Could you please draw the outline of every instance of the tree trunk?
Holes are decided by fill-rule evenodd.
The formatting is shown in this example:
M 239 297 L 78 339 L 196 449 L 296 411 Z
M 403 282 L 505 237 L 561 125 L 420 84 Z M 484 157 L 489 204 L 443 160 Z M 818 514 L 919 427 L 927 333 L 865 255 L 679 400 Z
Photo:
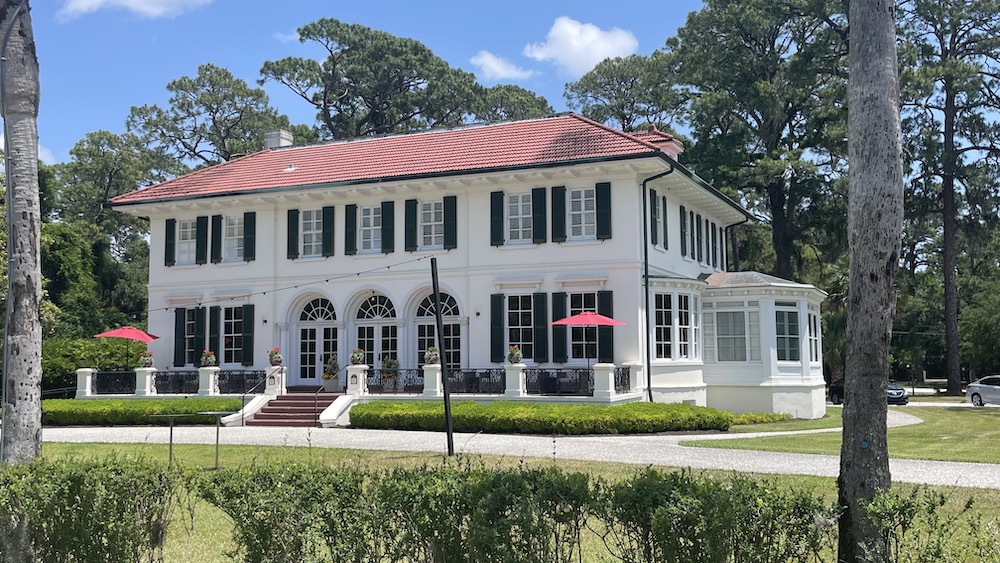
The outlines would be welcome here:
M 38 65 L 28 5 L 19 12 L 7 46 L 4 91 L 6 98 L 5 120 L 11 183 L 8 187 L 11 223 L 9 227 L 8 260 L 10 286 L 5 357 L 7 368 L 3 410 L 3 461 L 7 463 L 26 463 L 40 455 L 41 435 L 41 413 L 40 402 L 41 380 L 41 326 L 40 322 L 41 280 L 39 248 L 40 211 L 37 161 L 38 134 L 36 124 L 39 99 Z M 20 0 L 3 0 L 2 29 L 6 29 Z
M 943 222 L 943 269 L 944 315 L 947 395 L 961 395 L 961 369 L 958 328 L 957 255 L 956 233 L 957 229 L 957 207 L 955 199 L 955 180 L 958 156 L 955 147 L 955 121 L 957 112 L 954 87 L 946 80 L 943 138 L 942 186 Z
M 850 278 L 847 333 L 848 343 L 840 475 L 838 479 L 839 501 L 844 511 L 840 519 L 839 560 L 844 562 L 883 561 L 885 557 L 879 553 L 877 535 L 861 504 L 891 487 L 886 436 L 886 391 L 892 323 L 895 312 L 895 275 L 898 269 L 903 217 L 902 161 L 894 3 L 890 0 L 855 0 L 850 3 L 850 56 L 848 133 L 849 137 L 849 202 Z
M 774 275 L 780 278 L 788 280 L 793 280 L 791 254 L 792 256 L 792 240 L 790 220 L 786 213 L 787 197 L 785 193 L 784 180 L 779 179 L 767 187 L 772 223 L 772 242 L 775 253 L 775 264 Z

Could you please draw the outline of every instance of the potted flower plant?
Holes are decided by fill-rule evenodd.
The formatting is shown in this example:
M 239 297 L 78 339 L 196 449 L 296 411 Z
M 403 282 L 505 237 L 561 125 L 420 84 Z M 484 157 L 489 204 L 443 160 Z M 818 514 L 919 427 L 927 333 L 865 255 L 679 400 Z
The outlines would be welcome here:
M 336 391 L 339 387 L 339 375 L 340 367 L 336 355 L 331 355 L 325 364 L 322 376 L 324 382 L 323 386 L 325 391 Z
M 424 356 L 424 360 L 425 364 L 439 364 L 440 360 L 438 348 L 434 346 L 429 346 L 425 351 Z
M 140 353 L 138 358 L 139 366 L 140 367 L 148 368 L 153 366 L 153 351 L 145 350 Z
M 283 361 L 283 357 L 280 351 L 279 347 L 274 347 L 268 351 L 269 361 L 271 366 L 277 366 L 281 365 Z
M 399 367 L 399 363 L 397 359 L 390 355 L 385 355 L 382 360 L 382 374 L 384 378 L 391 377 L 395 377 L 396 374 Z
M 511 345 L 508 350 L 507 357 L 508 361 L 513 364 L 520 363 L 523 357 L 522 351 L 520 349 L 518 345 Z
M 203 350 L 201 358 L 201 367 L 208 367 L 215 366 L 217 362 L 217 359 L 214 351 L 205 349 L 207 350 Z
M 360 348 L 356 348 L 352 350 L 350 356 L 350 360 L 352 365 L 359 365 L 364 363 L 366 354 L 364 350 Z

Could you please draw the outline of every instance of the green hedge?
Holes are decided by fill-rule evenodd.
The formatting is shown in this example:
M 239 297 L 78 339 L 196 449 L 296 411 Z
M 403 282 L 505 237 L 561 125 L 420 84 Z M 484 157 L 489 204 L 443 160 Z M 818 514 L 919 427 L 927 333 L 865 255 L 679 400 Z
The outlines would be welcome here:
M 154 414 L 193 414 L 200 411 L 238 411 L 243 407 L 240 399 L 226 398 L 191 398 L 150 399 L 52 399 L 42 401 L 42 425 L 56 426 L 168 425 L 168 419 L 149 417 Z M 174 420 L 175 425 L 215 424 L 217 418 L 213 415 L 197 415 L 189 417 L 179 417 Z
M 645 403 L 629 403 L 612 406 L 588 405 L 571 405 L 502 401 L 480 404 L 469 401 L 459 401 L 452 404 L 453 428 L 459 432 L 478 432 L 579 435 L 584 434 L 627 434 L 698 430 L 729 430 L 734 415 L 720 410 L 681 404 Z M 350 409 L 351 425 L 359 428 L 444 431 L 443 403 L 418 401 L 372 401 L 356 405 Z
M 42 344 L 42 356 L 43 390 L 76 386 L 76 369 L 86 367 L 101 369 L 133 368 L 138 365 L 138 354 L 147 348 L 143 343 L 133 342 L 118 338 L 93 338 L 79 339 L 57 338 L 44 338 Z

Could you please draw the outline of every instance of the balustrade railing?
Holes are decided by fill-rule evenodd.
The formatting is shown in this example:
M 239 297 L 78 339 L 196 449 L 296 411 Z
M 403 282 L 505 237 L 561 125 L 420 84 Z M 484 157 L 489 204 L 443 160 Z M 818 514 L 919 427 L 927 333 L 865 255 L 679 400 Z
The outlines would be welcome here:
M 368 392 L 372 394 L 419 394 L 423 392 L 424 384 L 424 378 L 422 370 L 415 368 L 411 369 L 368 369 L 367 382 Z
M 505 373 L 504 368 L 483 368 L 481 369 L 473 369 L 453 370 L 449 372 L 448 383 L 449 393 L 464 394 L 503 394 L 506 386 Z
M 243 394 L 254 388 L 264 381 L 266 374 L 264 370 L 221 370 L 218 372 L 217 385 L 217 392 L 221 394 Z
M 187 370 L 185 371 L 155 371 L 153 374 L 153 388 L 157 394 L 196 394 L 199 389 L 199 372 L 196 370 Z
M 135 394 L 136 390 L 136 377 L 134 371 L 98 371 L 93 375 L 92 384 L 92 392 L 95 394 L 124 394 L 126 395 Z
M 630 371 L 630 366 L 620 366 L 615 368 L 614 373 L 614 386 L 616 394 L 623 394 L 631 392 Z
M 556 369 L 540 368 L 529 368 L 524 370 L 526 393 L 530 395 L 557 395 L 580 396 L 593 396 L 594 386 L 594 378 L 592 369 L 582 368 L 560 368 Z

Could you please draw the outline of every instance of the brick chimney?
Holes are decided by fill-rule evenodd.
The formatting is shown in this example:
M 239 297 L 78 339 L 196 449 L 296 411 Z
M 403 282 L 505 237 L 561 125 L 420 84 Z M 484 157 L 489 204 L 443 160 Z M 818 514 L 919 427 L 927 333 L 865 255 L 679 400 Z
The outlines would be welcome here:
M 291 132 L 284 130 L 276 130 L 274 131 L 269 131 L 264 133 L 264 150 L 274 149 L 276 148 L 292 146 L 293 144 L 293 136 Z

